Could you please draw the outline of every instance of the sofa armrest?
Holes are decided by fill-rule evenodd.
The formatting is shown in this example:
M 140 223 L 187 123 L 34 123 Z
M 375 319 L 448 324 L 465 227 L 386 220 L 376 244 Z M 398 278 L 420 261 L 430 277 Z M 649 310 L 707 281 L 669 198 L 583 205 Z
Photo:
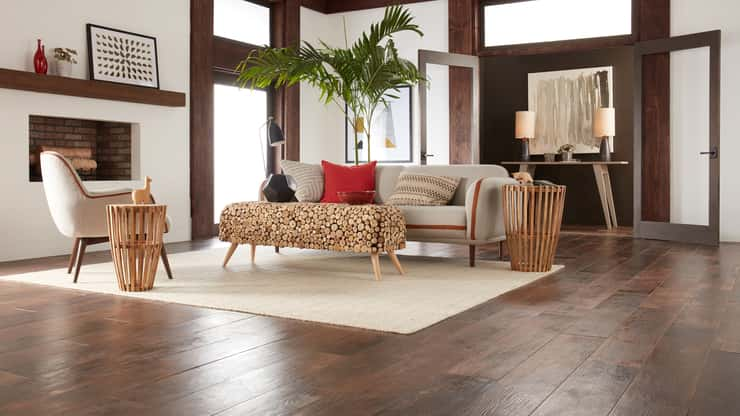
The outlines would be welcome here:
M 474 241 L 502 240 L 506 237 L 503 218 L 503 186 L 518 183 L 514 179 L 507 177 L 491 177 L 477 180 L 467 189 L 466 198 L 467 238 Z

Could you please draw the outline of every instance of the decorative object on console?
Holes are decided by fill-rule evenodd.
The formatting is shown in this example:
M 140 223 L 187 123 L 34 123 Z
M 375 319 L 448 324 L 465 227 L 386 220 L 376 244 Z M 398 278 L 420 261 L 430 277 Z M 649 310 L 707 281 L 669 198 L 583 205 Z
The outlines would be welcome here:
M 531 111 L 518 111 L 515 115 L 515 138 L 521 140 L 522 151 L 521 156 L 521 161 L 530 161 L 529 141 L 535 139 L 535 127 L 536 113 Z
M 425 80 L 412 61 L 401 58 L 393 38 L 401 32 L 412 32 L 424 36 L 407 9 L 401 6 L 386 7 L 382 21 L 371 25 L 369 31 L 362 33 L 352 45 L 344 49 L 328 47 L 323 41 L 319 48 L 304 41 L 302 47 L 276 48 L 269 47 L 253 51 L 237 67 L 239 85 L 262 88 L 292 85 L 298 82 L 305 82 L 321 91 L 321 98 L 324 103 L 337 103 L 344 113 L 345 119 L 354 127 L 354 164 L 359 164 L 360 156 L 359 151 L 360 133 L 355 122 L 361 116 L 365 121 L 365 144 L 367 160 L 372 161 L 371 140 L 376 112 L 386 108 L 391 101 L 401 97 L 401 85 L 414 85 Z M 402 146 L 395 148 L 380 146 L 384 149 L 402 151 Z
M 374 191 L 340 191 L 336 193 L 338 197 L 341 202 L 346 203 L 350 205 L 357 205 L 372 204 L 374 200 L 376 192 Z
M 151 194 L 151 179 L 148 175 L 145 178 L 145 188 L 139 189 L 132 191 L 132 202 L 135 204 L 148 204 L 152 203 Z
M 371 152 L 379 163 L 413 163 L 412 148 L 412 133 L 413 129 L 412 114 L 412 88 L 408 86 L 399 87 L 398 97 L 389 99 L 386 107 L 376 114 L 373 122 L 369 124 L 372 129 L 370 136 L 383 139 L 372 142 Z M 367 136 L 363 117 L 357 117 L 354 128 L 350 121 L 345 121 L 345 163 L 354 163 L 355 153 L 359 154 L 360 160 L 367 160 L 368 147 L 364 145 Z M 356 131 L 360 135 L 356 150 L 352 133 Z M 347 107 L 344 111 L 350 111 Z
M 610 138 L 616 135 L 615 128 L 615 108 L 598 108 L 595 114 L 593 124 L 593 136 L 601 139 L 600 150 L 601 160 L 606 161 L 611 161 Z
M 351 191 L 375 191 L 375 172 L 377 162 L 374 161 L 369 163 L 357 166 L 347 166 L 339 165 L 326 161 L 322 161 L 321 164 L 324 174 L 324 194 L 320 202 L 329 203 L 336 203 L 341 202 L 337 193 Z
M 324 177 L 322 169 L 319 165 L 303 163 L 294 161 L 282 160 L 281 166 L 284 173 L 294 179 L 296 183 L 295 197 L 298 202 L 319 202 L 323 196 L 324 190 Z
M 574 161 L 573 159 L 573 155 L 575 148 L 576 147 L 570 144 L 564 144 L 558 149 L 558 153 L 559 153 L 561 157 L 561 161 L 566 162 L 570 162 Z
M 159 89 L 157 45 L 156 38 L 148 36 L 91 24 L 87 24 L 88 55 L 90 75 L 90 79 L 94 80 L 107 81 Z
M 504 221 L 506 232 L 506 240 L 511 260 L 511 270 L 527 272 L 546 272 L 552 268 L 559 238 L 564 206 L 566 186 L 504 185 L 503 190 Z
M 37 74 L 47 74 L 48 68 L 48 63 L 47 59 L 45 55 L 45 47 L 42 43 L 42 39 L 37 39 L 37 49 L 34 55 L 33 61 L 34 63 L 34 69 Z
M 393 205 L 412 206 L 441 206 L 449 204 L 453 197 L 459 185 L 461 178 L 457 177 L 429 175 L 405 172 L 402 172 L 399 177 L 393 195 L 388 199 L 387 204 Z
M 596 67 L 570 70 L 533 73 L 528 74 L 528 105 L 530 110 L 537 112 L 536 123 L 537 140 L 530 148 L 531 154 L 541 154 L 555 151 L 562 145 L 568 143 L 575 145 L 575 153 L 598 153 L 599 149 L 593 138 L 592 125 L 594 114 L 597 108 L 613 106 L 613 67 Z
M 290 202 L 295 201 L 295 196 L 297 185 L 295 181 L 291 176 L 279 174 L 272 174 L 268 176 L 263 187 L 262 192 L 268 202 Z
M 77 51 L 73 49 L 67 48 L 54 48 L 54 57 L 56 61 L 57 75 L 65 77 L 70 77 L 72 72 L 72 65 L 77 65 Z
M 544 161 L 549 162 L 554 162 L 556 159 L 556 153 L 545 153 L 544 156 Z

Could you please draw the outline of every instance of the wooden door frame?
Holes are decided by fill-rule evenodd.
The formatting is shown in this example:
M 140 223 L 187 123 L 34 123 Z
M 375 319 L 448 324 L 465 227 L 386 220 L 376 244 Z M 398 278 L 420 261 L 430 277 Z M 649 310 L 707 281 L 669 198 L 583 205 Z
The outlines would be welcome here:
M 217 233 L 213 223 L 214 214 L 213 141 L 214 106 L 213 99 L 214 73 L 236 73 L 232 70 L 249 52 L 260 47 L 213 36 L 213 12 L 214 0 L 191 0 L 190 99 L 190 182 L 191 218 L 191 239 L 211 238 Z M 286 136 L 285 157 L 297 160 L 299 156 L 300 87 L 296 85 L 271 91 L 268 95 L 268 115 L 274 116 L 277 122 L 282 125 Z M 280 47 L 297 45 L 300 35 L 300 0 L 244 0 L 270 7 L 271 44 Z M 268 157 L 268 165 L 273 173 L 279 169 L 279 160 L 283 155 L 270 148 L 273 157 Z
M 719 244 L 720 222 L 720 140 L 721 126 L 720 122 L 721 110 L 721 30 L 713 31 L 641 42 L 635 44 L 634 119 L 634 237 L 713 245 Z M 709 169 L 710 180 L 709 199 L 709 226 L 680 224 L 652 221 L 642 221 L 642 211 L 643 125 L 643 56 L 697 48 L 710 47 L 710 74 L 709 148 L 718 152 Z

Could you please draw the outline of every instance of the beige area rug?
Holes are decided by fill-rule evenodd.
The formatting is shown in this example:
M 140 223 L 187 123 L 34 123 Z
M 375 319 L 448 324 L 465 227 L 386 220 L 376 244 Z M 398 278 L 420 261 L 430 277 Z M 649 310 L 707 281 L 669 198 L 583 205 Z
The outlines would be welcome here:
M 255 266 L 249 262 L 249 246 L 241 246 L 225 270 L 220 266 L 226 249 L 203 250 L 176 254 L 169 256 L 175 280 L 168 280 L 161 266 L 153 291 L 139 293 L 119 292 L 112 264 L 106 263 L 83 266 L 78 283 L 73 285 L 71 276 L 63 269 L 8 276 L 0 279 L 133 297 L 137 298 L 280 317 L 404 334 L 413 333 L 514 289 L 524 286 L 561 269 L 558 265 L 549 273 L 514 273 L 505 262 L 478 261 L 476 268 L 468 268 L 466 258 L 455 259 L 412 256 L 399 256 L 407 274 L 399 276 L 387 256 L 381 256 L 383 281 L 374 281 L 369 256 L 305 250 L 282 249 L 280 254 L 275 254 L 272 247 L 259 247 Z

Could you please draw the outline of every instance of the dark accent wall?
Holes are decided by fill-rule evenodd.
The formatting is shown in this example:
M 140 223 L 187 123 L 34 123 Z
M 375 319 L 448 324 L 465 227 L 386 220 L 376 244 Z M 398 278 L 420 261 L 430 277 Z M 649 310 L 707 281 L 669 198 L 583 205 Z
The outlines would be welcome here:
M 616 150 L 612 155 L 613 160 L 633 160 L 633 48 L 628 46 L 595 50 L 564 53 L 518 56 L 494 56 L 481 58 L 481 163 L 494 163 L 505 161 L 516 161 L 520 159 L 520 143 L 514 139 L 514 112 L 528 109 L 528 73 L 605 66 L 614 66 L 614 106 L 616 110 L 617 134 L 614 140 Z M 537 167 L 537 179 L 546 179 L 568 186 L 564 223 L 578 225 L 602 225 L 604 220 L 593 172 L 591 166 L 575 167 Z M 620 225 L 632 225 L 633 209 L 633 174 L 631 166 L 610 168 L 616 207 Z M 584 160 L 598 160 L 599 154 L 578 154 L 576 158 Z M 533 156 L 533 160 L 542 160 L 542 156 Z

